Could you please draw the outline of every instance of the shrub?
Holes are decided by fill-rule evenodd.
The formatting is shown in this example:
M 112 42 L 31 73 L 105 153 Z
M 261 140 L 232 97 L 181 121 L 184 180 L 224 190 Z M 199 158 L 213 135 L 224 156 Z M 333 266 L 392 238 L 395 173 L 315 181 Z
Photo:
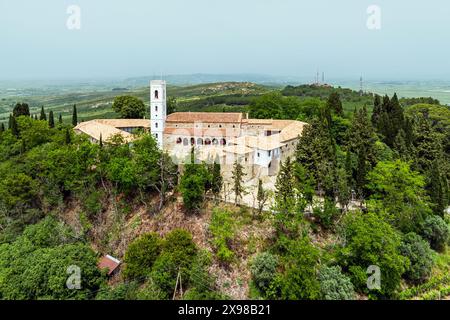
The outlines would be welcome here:
M 179 269 L 178 265 L 175 261 L 174 256 L 170 254 L 162 253 L 155 262 L 152 269 L 151 274 L 151 278 L 157 288 L 160 289 L 162 298 L 166 299 L 174 292 Z M 182 276 L 182 279 L 186 279 L 186 278 Z
M 278 263 L 277 258 L 273 255 L 267 252 L 264 252 L 257 255 L 253 260 L 251 264 L 251 271 L 252 277 L 256 287 L 264 294 L 272 281 L 275 275 Z
M 355 298 L 355 294 L 353 285 L 350 280 L 350 278 L 343 274 L 339 266 L 334 266 L 330 267 L 326 266 L 322 266 L 319 272 L 319 279 L 321 290 L 321 298 L 327 300 L 351 300 Z
M 376 290 L 370 293 L 383 297 L 390 297 L 395 295 L 401 281 L 401 276 L 406 270 L 409 263 L 408 259 L 400 254 L 399 249 L 401 242 L 400 234 L 391 225 L 385 221 L 378 215 L 370 212 L 366 214 L 355 212 L 346 216 L 344 222 L 343 236 L 345 243 L 337 254 L 340 261 L 340 265 L 348 267 L 353 275 L 352 281 L 360 291 L 368 293 L 363 279 L 367 280 L 367 275 L 365 272 L 369 266 L 373 265 L 379 267 L 381 271 L 381 277 L 383 284 L 380 290 Z
M 195 243 L 193 241 L 192 236 L 188 231 L 181 229 L 175 229 L 166 235 L 164 241 L 163 248 L 163 252 L 166 254 L 171 255 L 175 263 L 180 267 L 188 267 L 192 262 L 196 254 L 197 250 Z
M 400 249 L 401 254 L 406 257 L 410 260 L 410 265 L 409 269 L 405 273 L 406 278 L 416 283 L 420 283 L 426 280 L 430 276 L 433 265 L 433 254 L 428 243 L 415 233 L 410 233 L 404 236 Z
M 229 244 L 234 236 L 234 222 L 229 211 L 215 208 L 213 211 L 211 221 L 209 228 L 212 234 L 213 238 L 213 244 L 217 251 L 217 256 L 220 261 L 228 263 L 231 262 L 234 257 L 234 252 L 229 248 Z
M 422 233 L 424 238 L 428 240 L 432 248 L 437 251 L 442 251 L 449 240 L 450 233 L 448 224 L 440 217 L 435 215 L 427 217 L 422 226 Z
M 313 215 L 318 218 L 320 223 L 324 228 L 328 229 L 332 227 L 335 219 L 339 215 L 340 211 L 336 206 L 335 202 L 331 200 L 327 199 L 326 199 L 324 203 L 323 208 L 319 207 L 315 207 L 313 210 Z
M 124 258 L 125 267 L 123 272 L 123 276 L 128 279 L 135 278 L 144 277 L 148 275 L 154 263 L 161 251 L 161 239 L 156 233 L 149 233 L 143 235 L 131 243 L 128 248 Z

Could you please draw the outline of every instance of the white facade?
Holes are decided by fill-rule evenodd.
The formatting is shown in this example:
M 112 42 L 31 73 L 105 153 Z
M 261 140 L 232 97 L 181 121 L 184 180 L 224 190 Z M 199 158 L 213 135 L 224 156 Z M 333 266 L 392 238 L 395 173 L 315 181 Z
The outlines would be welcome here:
M 167 115 L 166 94 L 166 82 L 162 80 L 152 80 L 150 83 L 150 104 L 151 132 L 154 136 L 158 144 L 161 149 L 163 148 L 163 134 Z

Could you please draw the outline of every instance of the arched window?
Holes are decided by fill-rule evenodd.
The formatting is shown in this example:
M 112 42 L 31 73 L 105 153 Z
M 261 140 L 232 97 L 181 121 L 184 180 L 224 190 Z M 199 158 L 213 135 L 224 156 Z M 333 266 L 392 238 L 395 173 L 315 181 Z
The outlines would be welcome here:
M 158 90 L 155 90 L 154 94 L 154 98 L 157 99 L 159 99 L 159 94 Z
M 155 112 L 158 112 L 158 106 L 155 106 Z
M 198 138 L 197 141 L 197 145 L 203 145 L 203 139 L 202 138 Z
M 156 122 L 155 124 L 155 128 L 158 128 L 158 123 Z
M 186 146 L 188 145 L 188 140 L 189 139 L 185 138 L 183 140 L 183 145 Z
M 224 146 L 225 144 L 226 146 L 226 141 L 223 137 L 220 141 L 220 144 Z
M 206 138 L 205 141 L 205 145 L 211 145 L 211 140 L 208 138 Z
M 195 138 L 192 137 L 190 140 L 191 145 L 195 145 Z
M 215 138 L 213 138 L 212 143 L 213 145 L 217 145 L 218 144 L 218 140 Z
M 156 132 L 155 137 L 157 140 L 158 138 L 158 134 Z
M 178 137 L 176 141 L 177 144 L 181 144 L 182 142 L 182 138 L 180 137 Z

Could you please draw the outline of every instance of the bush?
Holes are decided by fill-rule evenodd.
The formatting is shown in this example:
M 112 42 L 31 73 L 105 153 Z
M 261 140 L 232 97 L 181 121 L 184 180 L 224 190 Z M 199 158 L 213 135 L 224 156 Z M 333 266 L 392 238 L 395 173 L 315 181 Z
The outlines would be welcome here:
M 371 293 L 377 296 L 384 297 L 390 297 L 395 296 L 396 292 L 400 285 L 402 274 L 407 270 L 409 262 L 407 258 L 401 255 L 399 249 L 401 242 L 400 234 L 388 223 L 380 216 L 371 212 L 364 214 L 358 212 L 346 215 L 344 222 L 344 227 L 342 236 L 344 240 L 344 244 L 338 253 L 338 257 L 340 261 L 340 265 L 347 267 L 353 275 L 352 280 L 353 284 L 362 292 L 369 293 L 365 284 L 367 277 L 366 271 L 369 266 L 373 265 L 379 267 L 381 271 L 381 277 L 383 284 L 380 290 L 374 290 Z
M 277 258 L 273 255 L 267 252 L 264 252 L 257 255 L 253 260 L 251 264 L 251 271 L 252 277 L 256 287 L 264 294 L 272 281 L 275 275 L 278 263 Z
M 437 251 L 442 251 L 449 240 L 450 233 L 448 224 L 440 217 L 435 215 L 427 217 L 422 226 L 422 233 L 424 238 L 428 240 L 432 248 Z
M 409 269 L 405 272 L 405 277 L 415 283 L 419 283 L 423 282 L 428 279 L 431 274 L 431 270 L 433 266 L 433 253 L 428 243 L 415 233 L 410 233 L 404 236 L 400 249 L 401 254 L 406 257 L 410 260 L 410 265 Z
M 339 208 L 337 208 L 335 202 L 331 200 L 327 199 L 326 199 L 324 203 L 323 208 L 319 207 L 315 207 L 313 210 L 313 215 L 318 218 L 320 223 L 324 228 L 328 229 L 332 227 L 335 220 L 338 216 L 340 212 Z
M 193 260 L 196 254 L 197 250 L 195 243 L 193 241 L 192 236 L 188 231 L 181 229 L 175 229 L 166 235 L 164 240 L 163 249 L 163 253 L 171 255 L 175 263 L 180 267 L 189 267 Z
M 151 278 L 156 287 L 161 290 L 161 295 L 163 299 L 167 299 L 170 295 L 170 294 L 174 292 L 179 269 L 178 265 L 175 261 L 174 256 L 170 254 L 162 253 L 155 262 L 151 274 Z M 187 278 L 182 276 L 182 281 Z
M 216 254 L 218 259 L 223 262 L 227 263 L 231 262 L 234 257 L 234 252 L 229 248 L 229 244 L 234 236 L 234 222 L 229 211 L 225 210 L 218 209 L 214 209 L 212 215 L 211 222 L 209 228 L 212 234 L 213 238 L 213 244 L 217 250 Z
M 339 266 L 327 267 L 329 266 L 322 266 L 319 272 L 319 279 L 321 290 L 321 298 L 327 300 L 351 300 L 355 298 L 355 294 L 353 285 L 348 277 L 343 274 Z
M 128 279 L 142 278 L 149 274 L 154 263 L 161 251 L 161 245 L 162 243 L 160 237 L 155 233 L 149 233 L 143 235 L 131 243 L 128 248 L 124 258 L 125 267 L 123 271 L 123 276 Z

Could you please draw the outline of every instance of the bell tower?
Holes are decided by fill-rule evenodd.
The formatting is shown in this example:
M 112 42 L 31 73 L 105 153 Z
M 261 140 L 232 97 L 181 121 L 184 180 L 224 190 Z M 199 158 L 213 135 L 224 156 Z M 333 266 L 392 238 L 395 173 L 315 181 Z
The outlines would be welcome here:
M 167 113 L 166 110 L 166 82 L 163 80 L 152 80 L 150 83 L 150 110 L 151 128 L 151 132 L 155 138 L 160 148 L 163 149 L 163 135 Z

